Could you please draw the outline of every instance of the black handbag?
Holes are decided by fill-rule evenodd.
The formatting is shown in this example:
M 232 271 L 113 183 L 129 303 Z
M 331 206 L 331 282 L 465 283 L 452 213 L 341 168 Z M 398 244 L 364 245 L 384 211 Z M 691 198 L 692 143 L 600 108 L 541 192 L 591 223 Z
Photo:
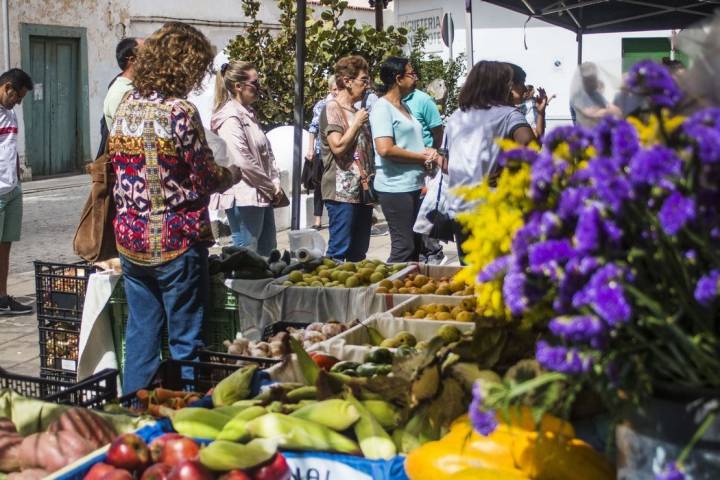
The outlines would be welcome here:
M 314 190 L 315 186 L 313 176 L 313 163 L 318 159 L 310 160 L 309 161 L 306 157 L 302 168 L 301 179 L 301 184 L 307 191 Z
M 365 171 L 360 161 L 356 160 L 355 162 L 360 172 L 360 183 L 359 202 L 362 204 L 369 204 L 378 203 L 379 199 L 376 191 L 374 187 L 374 173 L 369 175 Z
M 437 240 L 445 242 L 453 241 L 454 237 L 453 224 L 452 218 L 446 213 L 439 210 L 439 206 L 443 184 L 443 176 L 441 171 L 440 184 L 438 185 L 438 189 L 435 208 L 426 214 L 426 217 L 433 226 L 428 236 Z M 449 159 L 447 148 L 447 137 L 446 135 L 444 148 L 441 149 L 446 159 Z

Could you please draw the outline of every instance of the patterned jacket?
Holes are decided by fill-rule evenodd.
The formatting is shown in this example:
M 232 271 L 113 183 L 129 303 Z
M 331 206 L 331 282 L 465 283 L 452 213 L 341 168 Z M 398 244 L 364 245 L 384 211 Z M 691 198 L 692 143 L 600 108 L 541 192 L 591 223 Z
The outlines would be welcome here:
M 195 106 L 183 99 L 166 99 L 156 93 L 144 99 L 136 90 L 123 100 L 115 116 L 109 138 L 109 154 L 116 176 L 114 195 L 117 213 L 114 222 L 116 241 L 119 253 L 132 262 L 141 265 L 154 266 L 173 260 L 195 244 L 212 240 L 207 207 L 210 194 L 228 187 L 232 182 L 228 171 L 214 163 L 213 154 L 207 144 L 201 120 Z

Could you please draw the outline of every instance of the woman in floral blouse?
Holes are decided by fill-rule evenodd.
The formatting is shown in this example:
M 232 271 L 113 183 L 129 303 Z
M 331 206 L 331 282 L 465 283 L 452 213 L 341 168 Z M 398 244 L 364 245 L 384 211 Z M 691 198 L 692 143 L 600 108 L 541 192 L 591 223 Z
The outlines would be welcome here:
M 114 224 L 117 245 L 122 266 L 129 314 L 126 330 L 123 390 L 129 392 L 146 386 L 160 363 L 161 334 L 166 321 L 172 358 L 184 360 L 194 359 L 201 345 L 200 334 L 208 296 L 208 246 L 212 243 L 207 209 L 210 193 L 227 187 L 232 180 L 229 172 L 215 164 L 205 139 L 203 126 L 195 106 L 184 99 L 189 92 L 198 87 L 212 64 L 213 49 L 204 35 L 190 25 L 170 21 L 147 39 L 137 58 L 135 69 L 134 90 L 125 95 L 110 130 L 109 152 L 117 179 L 113 190 L 117 213 Z
M 359 261 L 365 258 L 369 245 L 373 205 L 361 203 L 361 177 L 371 175 L 373 171 L 373 150 L 368 121 L 368 113 L 364 108 L 356 109 L 353 105 L 361 99 L 370 85 L 369 68 L 367 62 L 360 55 L 341 58 L 334 66 L 338 93 L 335 99 L 329 99 L 320 119 L 321 147 L 324 170 L 321 185 L 323 199 L 329 215 L 329 240 L 326 255 L 337 260 Z

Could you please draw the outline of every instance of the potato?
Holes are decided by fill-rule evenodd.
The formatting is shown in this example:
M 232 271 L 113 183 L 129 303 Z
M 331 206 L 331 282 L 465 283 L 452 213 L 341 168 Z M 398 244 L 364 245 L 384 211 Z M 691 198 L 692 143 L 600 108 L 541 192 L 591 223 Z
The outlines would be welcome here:
M 89 410 L 82 408 L 71 408 L 64 413 L 48 427 L 47 431 L 51 432 L 70 431 L 78 434 L 83 438 L 95 449 L 99 448 L 112 442 L 117 435 L 113 427 L 104 419 Z
M 41 480 L 49 476 L 51 472 L 43 469 L 27 469 L 20 472 L 12 473 L 6 478 L 9 480 Z
M 79 434 L 71 431 L 60 431 L 58 432 L 48 432 L 32 434 L 25 438 L 20 446 L 18 457 L 20 466 L 23 470 L 27 469 L 38 468 L 53 472 L 79 459 L 96 449 Z
M 7 473 L 16 471 L 20 469 L 19 456 L 19 450 L 24 438 L 18 432 L 0 432 L 0 472 Z
M 17 433 L 17 429 L 13 422 L 9 419 L 5 417 L 0 417 L 0 432 L 4 432 Z

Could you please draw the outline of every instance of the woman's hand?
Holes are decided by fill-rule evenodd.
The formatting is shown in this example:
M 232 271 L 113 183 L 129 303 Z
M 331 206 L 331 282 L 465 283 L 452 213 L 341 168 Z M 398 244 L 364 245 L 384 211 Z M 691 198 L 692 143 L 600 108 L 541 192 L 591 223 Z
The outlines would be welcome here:
M 354 119 L 353 124 L 356 128 L 360 128 L 361 127 L 368 121 L 369 117 L 368 111 L 364 108 L 362 108 L 356 112 L 355 115 Z
M 535 97 L 536 107 L 538 114 L 544 114 L 546 109 L 549 104 L 556 96 L 555 94 L 548 96 L 544 88 L 540 87 L 538 90 L 538 95 Z

